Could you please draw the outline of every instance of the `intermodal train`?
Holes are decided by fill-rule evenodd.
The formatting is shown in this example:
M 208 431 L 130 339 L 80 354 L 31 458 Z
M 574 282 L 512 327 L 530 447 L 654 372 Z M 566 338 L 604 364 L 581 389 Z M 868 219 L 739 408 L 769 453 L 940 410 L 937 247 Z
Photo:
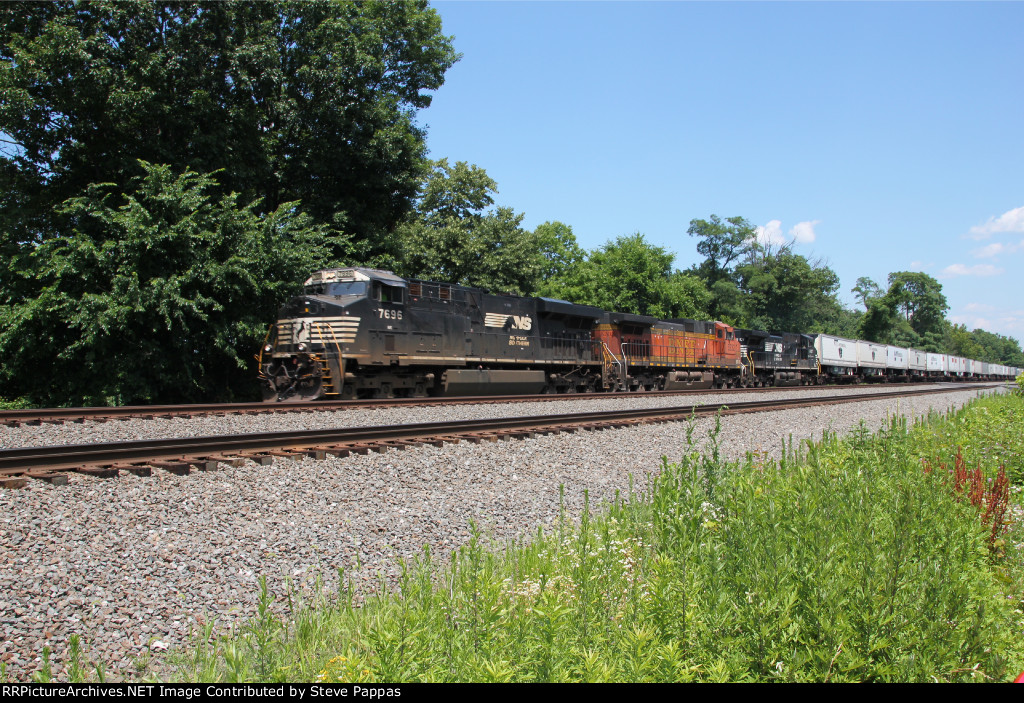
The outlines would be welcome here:
M 596 392 L 618 390 L 636 391 L 819 384 L 827 382 L 977 378 L 996 379 L 1013 378 L 1021 369 L 828 335 L 778 334 L 734 328 L 724 323 L 682 319 L 662 320 L 647 316 L 615 312 L 555 299 L 495 294 L 465 286 L 399 277 L 388 271 L 355 267 L 317 271 L 305 282 L 304 293 L 284 304 L 257 357 L 265 401 L 281 401 L 374 397 Z

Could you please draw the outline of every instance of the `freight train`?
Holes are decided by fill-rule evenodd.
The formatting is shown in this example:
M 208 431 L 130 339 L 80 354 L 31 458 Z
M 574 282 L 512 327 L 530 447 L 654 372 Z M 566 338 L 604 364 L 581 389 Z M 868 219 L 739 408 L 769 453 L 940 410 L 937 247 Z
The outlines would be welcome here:
M 775 334 L 734 328 L 724 323 L 682 319 L 662 320 L 647 316 L 613 312 L 560 300 L 493 294 L 476 288 L 400 277 L 386 271 L 354 267 L 317 271 L 306 281 L 303 294 L 283 305 L 257 356 L 265 401 L 280 401 L 374 397 L 596 392 L 618 390 L 637 391 L 816 384 L 831 381 L 979 378 L 1012 378 L 1020 369 L 824 335 Z

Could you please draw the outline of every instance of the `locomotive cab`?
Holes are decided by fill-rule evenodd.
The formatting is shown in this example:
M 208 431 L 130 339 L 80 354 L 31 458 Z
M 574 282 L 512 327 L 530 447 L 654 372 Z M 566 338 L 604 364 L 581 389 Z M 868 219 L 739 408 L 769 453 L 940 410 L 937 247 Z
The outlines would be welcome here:
M 292 299 L 281 308 L 277 322 L 271 326 L 258 358 L 265 401 L 295 401 L 314 400 L 325 396 L 352 397 L 345 387 L 346 359 L 357 356 L 370 344 L 368 327 L 384 327 L 390 331 L 402 323 L 406 281 L 389 272 L 360 268 L 339 268 L 315 272 L 304 284 L 303 295 Z

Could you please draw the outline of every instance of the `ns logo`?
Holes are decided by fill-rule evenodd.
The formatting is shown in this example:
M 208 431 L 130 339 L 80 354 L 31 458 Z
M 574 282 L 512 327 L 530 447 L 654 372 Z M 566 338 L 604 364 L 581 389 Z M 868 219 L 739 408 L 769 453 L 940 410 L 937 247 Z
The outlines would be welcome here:
M 532 329 L 532 319 L 528 316 L 510 316 L 511 320 L 511 327 L 514 329 L 528 331 Z
M 518 315 L 511 315 L 496 313 L 487 313 L 485 316 L 485 326 L 488 327 L 528 331 L 532 329 L 532 318 L 527 315 L 522 316 Z

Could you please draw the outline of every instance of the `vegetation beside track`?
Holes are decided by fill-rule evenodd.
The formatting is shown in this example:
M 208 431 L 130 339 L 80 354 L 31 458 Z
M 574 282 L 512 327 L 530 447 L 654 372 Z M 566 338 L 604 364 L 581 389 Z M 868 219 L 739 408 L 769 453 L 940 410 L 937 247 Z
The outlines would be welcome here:
M 990 522 L 1001 500 L 993 482 L 1003 464 L 1020 491 L 1024 397 L 1007 395 L 982 399 L 948 417 L 933 416 L 912 427 L 897 419 L 873 435 L 866 427 L 843 440 L 831 435 L 818 442 L 785 447 L 783 460 L 752 454 L 739 462 L 722 461 L 715 441 L 706 453 L 693 452 L 665 466 L 647 494 L 631 494 L 575 524 L 566 517 L 554 532 L 536 534 L 530 542 L 493 550 L 479 533 L 444 566 L 427 553 L 405 571 L 400 591 L 367 598 L 357 607 L 351 591 L 305 603 L 293 595 L 288 619 L 276 617 L 265 581 L 258 616 L 233 636 L 217 636 L 211 623 L 177 659 L 172 678 L 190 681 L 932 681 L 1005 681 L 1024 670 L 1021 535 L 1016 525 Z M 972 485 L 974 468 L 986 482 Z

